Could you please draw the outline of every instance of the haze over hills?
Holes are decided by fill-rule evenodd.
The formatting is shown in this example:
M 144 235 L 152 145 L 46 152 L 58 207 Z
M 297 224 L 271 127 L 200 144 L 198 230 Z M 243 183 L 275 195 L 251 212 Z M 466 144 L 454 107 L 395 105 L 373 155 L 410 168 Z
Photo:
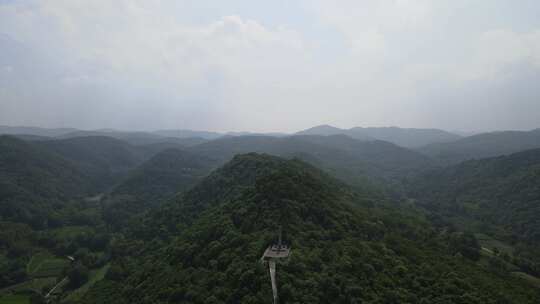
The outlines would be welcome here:
M 9 135 L 32 135 L 50 137 L 54 137 L 66 134 L 72 132 L 77 131 L 77 129 L 71 128 L 41 128 L 37 127 L 15 126 L 0 126 L 0 134 Z
M 222 136 L 223 136 L 223 134 L 216 132 L 203 131 L 185 130 L 180 129 L 178 130 L 160 130 L 154 131 L 151 133 L 158 135 L 166 137 L 187 138 L 198 138 L 209 139 L 209 140 L 218 138 Z
M 140 131 L 122 131 L 107 129 L 86 131 L 67 128 L 61 129 L 51 129 L 28 127 L 0 127 L 0 134 L 14 135 L 27 140 L 44 140 L 48 137 L 63 138 L 68 138 L 88 136 L 105 136 L 120 139 L 134 145 L 165 144 L 175 144 L 179 147 L 193 146 L 202 143 L 224 137 L 249 136 L 260 136 L 283 137 L 298 135 L 345 135 L 361 141 L 369 141 L 378 140 L 390 142 L 402 147 L 415 149 L 429 156 L 447 163 L 455 163 L 466 159 L 486 157 L 511 153 L 537 147 L 539 129 L 528 131 L 502 131 L 476 134 L 471 136 L 462 136 L 442 130 L 389 127 L 356 127 L 348 129 L 342 129 L 327 125 L 321 125 L 292 134 L 275 133 L 232 132 L 220 133 L 216 132 L 185 130 L 166 130 L 146 132 Z
M 533 304 L 540 304 L 540 128 L 540 0 L 457 1 L 321 1 L 292 0 L 270 1 L 214 1 L 0 0 L 0 304 Z
M 87 136 L 64 139 L 41 141 L 34 142 L 34 144 L 45 148 L 50 151 L 55 153 L 70 161 L 78 167 L 81 171 L 86 172 L 91 176 L 102 191 L 108 188 L 124 176 L 130 170 L 140 164 L 149 157 L 143 149 L 137 148 L 123 141 L 114 138 L 101 136 Z
M 361 140 L 372 140 L 376 139 L 390 142 L 400 146 L 409 148 L 420 147 L 425 145 L 434 143 L 451 142 L 459 139 L 461 136 L 446 131 L 435 129 L 418 129 L 391 127 L 371 127 L 365 128 L 359 127 L 355 127 L 348 129 L 341 129 L 326 125 L 322 125 L 298 132 L 299 135 L 330 135 L 343 134 Z
M 193 153 L 203 155 L 209 158 L 218 160 L 223 163 L 231 159 L 235 154 L 254 152 L 265 153 L 288 158 L 297 157 L 305 160 L 330 172 L 334 175 L 355 185 L 360 186 L 366 183 L 377 183 L 381 186 L 381 181 L 392 183 L 398 183 L 403 178 L 417 173 L 435 164 L 430 159 L 419 153 L 382 141 L 369 141 L 363 142 L 344 135 L 326 136 L 309 136 L 274 137 L 264 136 L 246 136 L 222 138 L 188 148 Z
M 132 132 L 109 130 L 98 130 L 94 131 L 75 131 L 58 136 L 58 138 L 73 138 L 77 137 L 102 136 L 111 137 L 122 140 L 134 145 L 144 145 L 168 143 L 172 143 L 181 146 L 187 146 L 205 142 L 207 139 L 200 137 L 167 137 L 147 132 Z
M 177 139 L 197 138 L 205 140 L 211 140 L 226 136 L 263 136 L 284 137 L 292 134 L 278 133 L 229 132 L 222 133 L 216 132 L 185 130 L 161 130 L 149 132 L 137 132 L 121 131 L 106 129 L 86 131 L 73 129 L 52 129 L 48 132 L 47 129 L 24 127 L 1 127 L 0 134 L 25 135 L 33 135 L 57 137 L 65 138 L 87 136 L 109 136 L 128 141 L 133 144 L 147 144 L 159 142 L 170 141 Z M 434 129 L 407 129 L 394 127 L 378 128 L 366 128 L 356 127 L 349 129 L 341 129 L 327 125 L 322 125 L 295 133 L 297 135 L 347 135 L 356 139 L 365 141 L 372 140 L 381 140 L 391 142 L 397 145 L 410 148 L 413 147 L 418 147 L 429 144 L 453 141 L 462 138 L 458 135 L 445 131 Z
M 441 161 L 446 164 L 455 164 L 468 159 L 477 159 L 509 154 L 530 149 L 540 148 L 540 129 L 528 131 L 505 131 L 479 134 L 463 138 L 453 142 L 432 144 L 422 147 L 416 150 Z
M 28 127 L 14 127 L 0 126 L 0 134 L 12 135 L 23 139 L 32 140 L 43 140 L 55 138 L 60 139 L 65 139 L 78 137 L 101 136 L 110 137 L 122 140 L 134 145 L 143 145 L 169 143 L 177 144 L 183 146 L 187 146 L 201 143 L 209 139 L 220 137 L 221 135 L 214 137 L 205 135 L 210 132 L 183 130 L 172 131 L 168 133 L 179 135 L 177 136 L 167 136 L 168 132 L 163 132 L 164 135 L 160 135 L 159 132 L 123 131 L 110 129 L 88 130 L 79 130 L 71 128 L 55 129 L 51 129 Z

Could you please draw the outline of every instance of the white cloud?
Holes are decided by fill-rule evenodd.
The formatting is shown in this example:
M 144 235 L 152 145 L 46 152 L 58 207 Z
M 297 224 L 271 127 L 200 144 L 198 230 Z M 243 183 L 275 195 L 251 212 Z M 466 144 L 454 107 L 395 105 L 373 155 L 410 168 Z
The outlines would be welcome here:
M 342 32 L 348 41 L 352 51 L 358 53 L 359 56 L 369 56 L 368 60 L 376 60 L 384 56 L 390 47 L 387 42 L 388 36 L 405 31 L 416 31 L 429 24 L 431 15 L 431 2 L 422 0 L 415 1 L 403 0 L 345 0 L 329 1 L 321 0 L 315 2 L 314 7 L 315 11 L 324 22 Z
M 274 58 L 274 54 L 302 52 L 303 44 L 299 35 L 293 31 L 282 27 L 268 28 L 253 20 L 245 19 L 238 16 L 226 16 L 207 24 L 185 24 L 164 6 L 160 6 L 160 1 L 82 1 L 78 0 L 60 1 L 51 0 L 9 5 L 0 7 L 0 23 L 2 27 L 12 29 L 8 34 L 17 40 L 40 49 L 53 49 L 61 56 L 67 56 L 62 60 L 70 60 L 74 64 L 81 63 L 90 64 L 115 73 L 122 73 L 131 76 L 144 73 L 145 79 L 152 78 L 167 79 L 173 82 L 187 83 L 193 85 L 206 80 L 208 72 L 223 68 L 222 73 L 251 72 L 259 68 L 264 69 L 271 68 L 283 61 L 283 58 Z
M 30 117 L 34 108 L 58 108 L 75 125 L 86 112 L 101 119 L 84 117 L 90 127 L 144 127 L 148 128 L 181 127 L 218 129 L 293 130 L 319 123 L 336 123 L 342 126 L 371 125 L 436 126 L 436 120 L 460 119 L 458 114 L 449 118 L 433 110 L 435 92 L 469 91 L 471 87 L 499 89 L 509 86 L 507 79 L 523 79 L 509 73 L 523 73 L 516 66 L 521 65 L 537 70 L 540 66 L 540 23 L 518 29 L 513 23 L 486 12 L 498 6 L 489 1 L 367 0 L 300 0 L 302 13 L 285 11 L 277 17 L 242 9 L 247 2 L 208 2 L 196 10 L 192 1 L 104 0 L 26 0 L 0 3 L 0 44 L 5 35 L 17 41 L 25 51 L 0 52 L 0 84 L 4 113 L 0 113 L 0 119 L 11 119 L 21 113 Z M 448 102 L 444 106 L 453 109 L 449 113 L 461 113 L 464 104 Z M 218 14 L 205 14 L 217 6 L 221 7 Z M 116 123 L 117 112 L 123 115 Z M 57 119 L 46 116 L 43 121 Z M 426 119 L 431 112 L 435 118 Z
M 472 56 L 473 60 L 469 69 L 470 75 L 465 80 L 473 80 L 481 78 L 491 78 L 503 77 L 507 69 L 513 66 L 522 64 L 534 66 L 540 69 L 540 30 L 530 32 L 520 33 L 506 29 L 497 29 L 484 32 L 475 43 Z
M 288 70 L 297 71 L 294 67 L 308 57 L 301 35 L 293 30 L 279 25 L 268 27 L 254 20 L 234 15 L 224 16 L 209 22 L 196 24 L 184 22 L 161 1 L 89 1 L 73 0 L 65 1 L 34 1 L 0 5 L 0 28 L 10 30 L 5 34 L 30 48 L 49 56 L 50 64 L 61 65 L 62 75 L 57 79 L 47 79 L 53 87 L 55 82 L 59 83 L 52 91 L 69 90 L 91 86 L 108 91 L 121 91 L 115 93 L 118 100 L 110 101 L 111 105 L 118 104 L 125 109 L 136 100 L 147 99 L 158 110 L 176 113 L 209 109 L 217 113 L 231 106 L 226 102 L 236 103 L 240 107 L 250 104 L 249 100 L 232 100 L 235 93 L 245 87 L 252 87 L 266 83 L 289 83 L 295 72 L 283 72 Z M 205 104 L 195 105 L 193 100 L 200 100 Z M 88 93 L 87 88 L 80 92 Z M 225 113 L 222 119 L 227 119 Z

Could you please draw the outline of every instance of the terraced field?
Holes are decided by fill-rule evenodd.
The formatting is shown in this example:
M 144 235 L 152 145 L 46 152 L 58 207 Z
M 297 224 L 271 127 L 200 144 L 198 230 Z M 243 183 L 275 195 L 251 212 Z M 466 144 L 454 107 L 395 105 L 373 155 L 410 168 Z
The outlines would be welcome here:
M 26 267 L 27 273 L 29 274 L 33 274 L 37 269 L 44 261 L 54 257 L 50 254 L 45 252 L 40 252 L 42 253 L 37 253 L 32 256 Z
M 30 302 L 30 300 L 28 296 L 24 295 L 3 295 L 5 296 L 0 296 L 0 304 L 29 304 Z
M 538 278 L 522 272 L 513 272 L 512 275 L 522 278 L 530 284 L 539 288 L 540 288 L 540 279 Z
M 43 262 L 33 274 L 33 277 L 39 278 L 44 277 L 56 277 L 61 275 L 64 269 L 69 263 L 67 260 L 61 259 L 48 259 Z
M 94 270 L 90 271 L 90 277 L 87 283 L 86 283 L 82 286 L 76 290 L 74 290 L 65 300 L 67 304 L 71 301 L 75 301 L 81 299 L 88 290 L 97 282 L 103 279 L 108 270 L 111 264 L 107 264 L 101 268 Z
M 69 265 L 69 261 L 66 259 L 50 257 L 45 254 L 39 254 L 39 256 L 33 256 L 27 267 L 28 272 L 31 277 L 36 278 L 55 277 L 60 276 L 65 268 Z

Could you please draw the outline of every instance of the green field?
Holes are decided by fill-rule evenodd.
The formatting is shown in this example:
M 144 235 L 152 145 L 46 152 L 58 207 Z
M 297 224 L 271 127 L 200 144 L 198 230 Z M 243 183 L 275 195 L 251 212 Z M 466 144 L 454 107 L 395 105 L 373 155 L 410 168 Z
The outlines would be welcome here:
M 27 265 L 26 270 L 28 274 L 32 275 L 40 266 L 44 261 L 53 257 L 52 255 L 46 252 L 39 252 L 41 253 L 34 254 L 31 258 Z
M 24 295 L 3 295 L 5 296 L 0 296 L 0 304 L 29 304 L 30 302 L 30 300 L 28 296 Z
M 88 282 L 87 282 L 79 288 L 73 291 L 69 296 L 65 298 L 65 301 L 72 302 L 70 301 L 75 301 L 81 299 L 88 290 L 97 282 L 103 279 L 108 270 L 111 264 L 107 264 L 101 268 L 94 270 L 90 271 L 90 276 Z
M 525 280 L 532 285 L 537 287 L 540 288 L 540 278 L 535 277 L 530 275 L 523 272 L 512 272 L 512 275 L 523 279 Z
M 55 258 L 46 258 L 41 261 L 35 268 L 33 272 L 30 273 L 32 277 L 36 278 L 51 277 L 56 277 L 61 275 L 65 267 L 69 266 L 69 262 L 67 259 Z
M 51 230 L 54 234 L 56 238 L 61 239 L 72 239 L 81 234 L 89 233 L 94 231 L 95 230 L 91 227 L 87 226 L 67 226 L 63 227 Z
M 497 248 L 501 253 L 505 253 L 509 255 L 513 255 L 514 249 L 513 247 L 509 245 L 491 237 L 487 235 L 479 233 L 475 234 L 475 235 L 481 247 L 485 247 L 491 251 L 495 248 Z

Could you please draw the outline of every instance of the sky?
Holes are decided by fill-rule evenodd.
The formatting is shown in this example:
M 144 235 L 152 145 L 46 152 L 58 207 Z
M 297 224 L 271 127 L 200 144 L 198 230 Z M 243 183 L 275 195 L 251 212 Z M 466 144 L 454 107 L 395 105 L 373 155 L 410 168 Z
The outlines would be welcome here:
M 0 0 L 0 125 L 27 125 L 44 127 L 111 128 L 126 130 L 185 129 L 222 131 L 289 132 L 323 124 L 346 128 L 357 126 L 394 126 L 469 131 L 540 128 L 540 1 L 534 0 L 275 0 L 271 1 L 241 0 L 218 1 L 150 0 Z

